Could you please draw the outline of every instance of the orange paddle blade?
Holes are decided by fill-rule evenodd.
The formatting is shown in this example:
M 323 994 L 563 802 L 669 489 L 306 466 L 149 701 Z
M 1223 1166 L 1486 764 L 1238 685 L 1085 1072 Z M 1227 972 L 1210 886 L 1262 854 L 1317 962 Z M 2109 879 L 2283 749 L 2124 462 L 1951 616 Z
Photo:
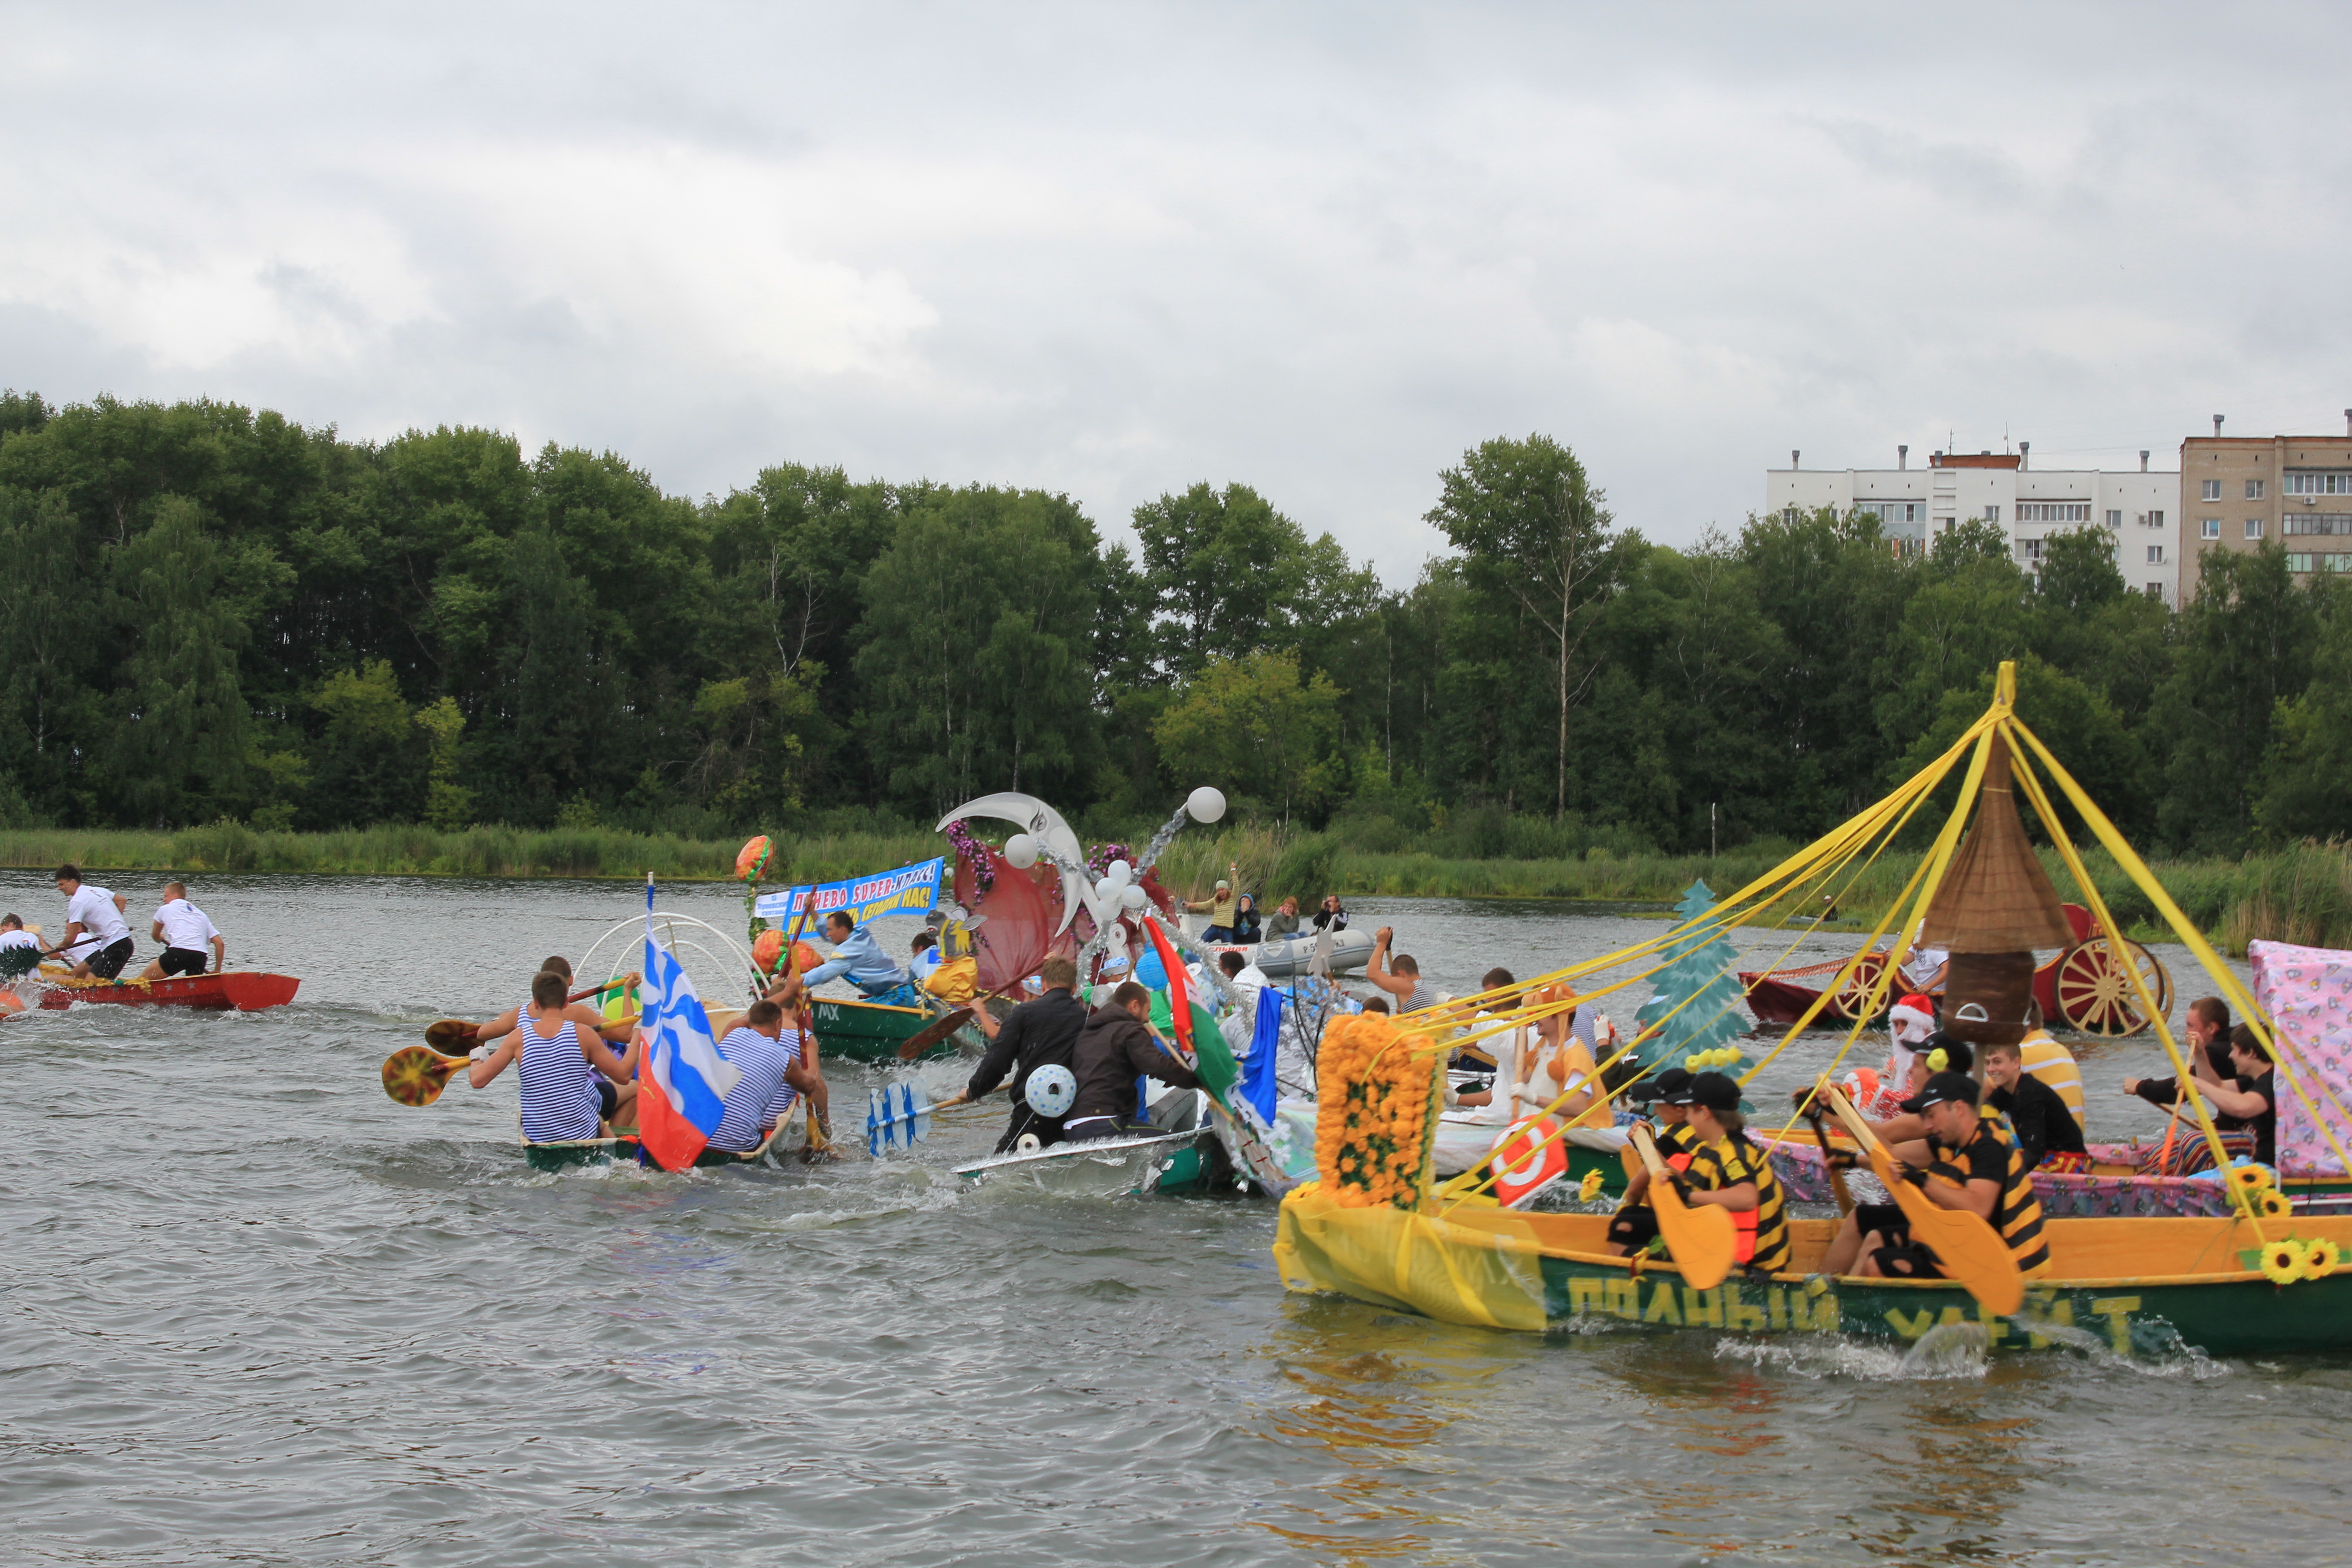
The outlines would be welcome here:
M 444 1056 L 465 1057 L 476 1042 L 476 1025 L 460 1020 L 445 1018 L 429 1025 L 425 1034 L 426 1045 Z
M 1716 1205 L 1685 1206 L 1675 1188 L 1671 1175 L 1645 1129 L 1635 1127 L 1632 1141 L 1650 1172 L 1651 1183 L 1647 1194 L 1671 1256 L 1689 1285 L 1702 1290 L 1719 1286 L 1733 1267 L 1737 1247 L 1736 1227 L 1728 1212 Z
M 2013 1253 L 1986 1220 L 1972 1212 L 1941 1207 L 1913 1184 L 1898 1179 L 1885 1148 L 1843 1094 L 1832 1088 L 1826 1094 L 1827 1103 L 1868 1153 L 1874 1173 L 1896 1200 L 1910 1226 L 1912 1239 L 1932 1251 L 1946 1278 L 1960 1285 L 1987 1310 L 2003 1317 L 2020 1310 L 2024 1301 L 2024 1281 Z
M 442 1056 L 420 1046 L 397 1049 L 383 1063 L 383 1081 L 387 1095 L 396 1102 L 412 1107 L 423 1107 L 437 1100 L 451 1076 L 468 1064 L 467 1058 Z

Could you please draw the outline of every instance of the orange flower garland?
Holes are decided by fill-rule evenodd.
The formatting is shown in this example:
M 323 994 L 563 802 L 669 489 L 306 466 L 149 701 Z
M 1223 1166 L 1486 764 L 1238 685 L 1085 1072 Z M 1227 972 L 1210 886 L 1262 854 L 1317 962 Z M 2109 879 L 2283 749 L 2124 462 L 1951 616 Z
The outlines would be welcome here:
M 1318 1176 L 1342 1207 L 1393 1206 L 1407 1209 L 1417 1203 L 1434 1128 L 1438 1056 L 1422 1051 L 1418 1037 L 1402 1037 L 1392 1017 L 1367 1014 L 1337 1018 L 1327 1028 L 1318 1056 L 1318 1104 L 1317 1150 Z

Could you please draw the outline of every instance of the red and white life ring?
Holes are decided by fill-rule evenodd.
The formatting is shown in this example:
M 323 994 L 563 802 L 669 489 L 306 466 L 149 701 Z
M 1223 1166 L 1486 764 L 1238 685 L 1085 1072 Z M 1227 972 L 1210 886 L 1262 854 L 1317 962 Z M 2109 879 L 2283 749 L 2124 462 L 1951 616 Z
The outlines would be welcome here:
M 1496 1200 L 1507 1206 L 1566 1173 L 1568 1159 L 1562 1139 L 1549 1136 L 1553 1129 L 1548 1118 L 1529 1117 L 1513 1125 L 1496 1147 L 1490 1160 Z

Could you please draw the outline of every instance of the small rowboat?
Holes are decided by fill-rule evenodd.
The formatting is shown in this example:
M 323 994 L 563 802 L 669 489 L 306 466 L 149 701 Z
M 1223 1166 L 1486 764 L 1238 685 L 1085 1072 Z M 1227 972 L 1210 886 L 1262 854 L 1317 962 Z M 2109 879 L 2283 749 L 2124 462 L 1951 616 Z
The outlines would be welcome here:
M 44 989 L 37 1004 L 45 1010 L 62 1010 L 82 1002 L 140 1005 L 166 1005 L 216 1010 L 253 1011 L 290 1004 L 301 981 L 296 977 L 258 971 L 229 970 L 200 975 L 162 979 L 155 982 L 75 980 L 46 973 L 41 977 Z
M 818 997 L 814 1001 L 814 1025 L 822 1054 L 867 1063 L 897 1060 L 899 1046 L 944 1015 L 928 1009 Z M 967 1048 L 977 1054 L 986 1044 L 975 1027 L 966 1024 L 923 1053 L 925 1058 L 951 1057 Z
M 1274 939 L 1253 944 L 1211 944 L 1206 950 L 1213 955 L 1229 951 L 1238 952 L 1270 978 L 1278 980 L 1308 974 L 1318 937 L 1316 933 L 1305 932 L 1291 937 Z M 1332 937 L 1328 959 L 1328 972 L 1335 974 L 1362 970 L 1369 961 L 1375 942 L 1371 932 L 1344 930 Z
M 2111 952 L 2106 939 L 2095 934 L 2095 920 L 2082 905 L 2062 905 L 2075 942 L 2034 970 L 2032 993 L 2044 1018 L 2059 1022 L 2080 1034 L 2113 1037 L 2146 1032 L 2151 1022 L 2137 1004 L 2126 964 L 2138 968 L 2160 1012 L 2168 1012 L 2172 994 L 2168 971 L 2144 945 L 2126 940 L 2122 959 Z M 1837 984 L 1845 959 L 1769 972 L 1739 972 L 1748 1008 L 1759 1024 L 1785 1026 L 1800 1023 L 1828 986 L 1836 987 L 1813 1020 L 1813 1026 L 1826 1029 L 1850 1026 L 1865 1010 L 1889 959 L 1884 952 L 1865 952 L 1843 984 Z M 1899 979 L 1887 988 L 1869 1023 L 1881 1018 L 1905 988 Z
M 1701 1328 L 1760 1335 L 1834 1334 L 1905 1342 L 1948 1324 L 1980 1323 L 1994 1350 L 2097 1346 L 2123 1353 L 2163 1354 L 2188 1345 L 2219 1356 L 2352 1349 L 2352 1269 L 2277 1287 L 2252 1261 L 2258 1238 L 2247 1222 L 2222 1218 L 2049 1220 L 2044 1224 L 2053 1262 L 2047 1276 L 2028 1280 L 2024 1308 L 2009 1317 L 1992 1317 L 1952 1281 L 1821 1277 L 1811 1273 L 1837 1228 L 1832 1221 L 1791 1219 L 1796 1268 L 1764 1279 L 1733 1279 L 1712 1289 L 1691 1289 L 1672 1264 L 1615 1258 L 1603 1246 L 1609 1216 L 1520 1213 L 1465 1203 L 1441 1215 L 1385 1207 L 1341 1208 L 1318 1185 L 1285 1199 L 1275 1253 L 1287 1287 L 1332 1293 L 1454 1323 L 1534 1331 Z M 2270 1237 L 2352 1246 L 2352 1218 L 2296 1218 L 2269 1226 Z
M 1008 1152 L 957 1168 L 958 1176 L 974 1183 L 1016 1178 L 1053 1192 L 1074 1195 L 1118 1196 L 1188 1192 L 1203 1186 L 1207 1167 L 1202 1153 L 1204 1142 L 1214 1142 L 1209 1125 L 1177 1131 L 1143 1133 L 1087 1142 L 1053 1144 L 1034 1151 Z

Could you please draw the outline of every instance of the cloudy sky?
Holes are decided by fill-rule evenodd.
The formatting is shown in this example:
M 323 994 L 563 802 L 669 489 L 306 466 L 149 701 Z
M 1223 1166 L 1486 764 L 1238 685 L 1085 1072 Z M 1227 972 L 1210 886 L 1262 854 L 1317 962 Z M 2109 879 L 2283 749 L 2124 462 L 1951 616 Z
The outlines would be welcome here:
M 2133 466 L 2227 413 L 2230 434 L 2340 429 L 2352 388 L 2345 292 L 2352 214 L 2352 9 L 2328 5 L 1586 6 L 449 5 L 0 5 L 0 378 L 50 397 L 231 398 L 363 437 L 456 422 L 623 452 L 673 493 L 723 493 L 777 460 L 842 465 L 855 474 L 1067 489 L 1114 533 L 1136 502 L 1198 479 L 1246 481 L 1402 584 L 1442 541 L 1422 522 L 1438 470 L 1482 437 L 1545 430 L 1583 456 L 1622 522 L 1672 543 L 1743 518 L 1792 447 L 1823 468 L 2031 439 L 2037 465 Z

